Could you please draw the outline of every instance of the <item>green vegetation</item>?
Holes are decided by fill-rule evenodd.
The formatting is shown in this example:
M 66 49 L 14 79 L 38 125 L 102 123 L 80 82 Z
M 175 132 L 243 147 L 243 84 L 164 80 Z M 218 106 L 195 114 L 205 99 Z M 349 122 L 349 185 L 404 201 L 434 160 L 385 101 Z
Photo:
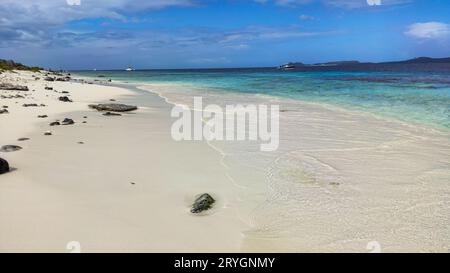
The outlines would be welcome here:
M 24 65 L 20 63 L 17 63 L 11 60 L 1 60 L 0 58 L 0 71 L 13 70 L 25 70 L 29 71 L 38 72 L 39 70 L 43 70 L 42 68 L 38 67 L 31 67 Z

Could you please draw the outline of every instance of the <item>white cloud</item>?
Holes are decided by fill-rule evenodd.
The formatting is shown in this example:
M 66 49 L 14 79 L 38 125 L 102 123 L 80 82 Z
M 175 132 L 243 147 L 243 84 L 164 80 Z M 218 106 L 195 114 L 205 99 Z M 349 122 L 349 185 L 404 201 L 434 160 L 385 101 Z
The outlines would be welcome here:
M 81 5 L 81 0 L 66 0 L 67 4 L 70 5 L 77 5 L 77 6 Z
M 443 38 L 450 37 L 450 25 L 445 23 L 437 22 L 427 22 L 423 23 L 416 23 L 409 26 L 405 34 L 411 37 L 421 39 L 439 39 Z
M 378 6 L 388 6 L 404 4 L 412 1 L 410 0 L 272 0 L 276 5 L 288 7 L 296 7 L 298 6 L 317 2 L 322 4 L 339 8 L 352 9 L 364 8 Z M 265 4 L 271 1 L 269 0 L 254 0 L 255 2 Z
M 370 6 L 382 5 L 382 0 L 366 0 L 367 4 Z
M 194 6 L 197 0 L 19 0 L 0 0 L 0 47 L 10 46 L 10 47 L 26 43 L 36 46 L 51 43 L 52 38 L 67 22 L 89 18 L 108 18 L 125 21 L 130 18 L 130 14 L 153 9 L 159 9 L 174 6 Z
M 142 11 L 152 9 L 159 9 L 172 6 L 191 6 L 195 5 L 194 0 L 19 0 L 1 0 L 0 7 L 0 18 L 3 18 L 13 25 L 30 23 L 35 24 L 62 24 L 68 21 L 89 18 L 105 17 L 116 19 L 124 19 L 126 14 L 138 11 Z

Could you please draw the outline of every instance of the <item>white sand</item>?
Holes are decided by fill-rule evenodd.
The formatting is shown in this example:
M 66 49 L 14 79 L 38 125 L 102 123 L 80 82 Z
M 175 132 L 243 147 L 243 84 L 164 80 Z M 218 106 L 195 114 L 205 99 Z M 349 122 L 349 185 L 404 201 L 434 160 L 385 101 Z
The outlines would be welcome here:
M 9 105 L 10 114 L 0 115 L 0 144 L 19 144 L 25 149 L 11 153 L 0 153 L 17 170 L 0 176 L 0 251 L 66 252 L 66 243 L 73 241 L 81 242 L 82 251 L 197 252 L 281 251 L 296 252 L 324 251 L 329 252 L 367 252 L 366 245 L 376 240 L 384 252 L 447 252 L 450 247 L 450 184 L 450 133 L 383 119 L 366 114 L 276 98 L 208 92 L 191 89 L 187 86 L 161 84 L 144 86 L 150 91 L 159 93 L 163 98 L 151 93 L 141 93 L 115 87 L 72 83 L 47 83 L 59 91 L 70 91 L 75 103 L 63 103 L 56 100 L 60 94 L 44 90 L 45 81 L 25 81 L 31 77 L 22 72 L 18 81 L 28 85 L 34 98 L 1 100 L 0 105 Z M 284 111 L 281 116 L 281 148 L 272 154 L 259 152 L 259 143 L 245 142 L 174 142 L 170 135 L 170 102 L 191 104 L 193 95 L 202 95 L 205 103 L 230 104 L 250 102 L 255 103 L 278 103 Z M 86 107 L 88 103 L 107 101 L 112 98 L 141 107 L 137 112 L 119 117 L 106 117 Z M 193 216 L 188 211 L 195 194 L 210 192 L 219 201 L 214 209 L 203 216 Z M 65 117 L 73 118 L 77 123 L 73 126 L 49 128 L 48 122 Z M 22 108 L 24 102 L 44 103 L 49 106 L 41 108 Z M 31 137 L 29 142 L 16 142 L 18 137 Z M 53 130 L 54 136 L 42 136 L 45 130 Z M 41 114 L 50 115 L 48 119 L 36 119 Z M 83 116 L 88 116 L 88 124 L 82 124 Z
M 156 95 L 145 94 L 145 102 L 139 97 L 130 96 L 130 92 L 124 89 L 94 85 L 70 83 L 47 83 L 56 89 L 70 91 L 74 103 L 57 102 L 57 94 L 52 91 L 44 91 L 45 81 L 27 82 L 19 80 L 37 92 L 29 91 L 35 99 L 17 100 L 20 104 L 14 105 L 15 99 L 1 100 L 1 104 L 9 105 L 10 114 L 0 115 L 0 144 L 19 144 L 25 149 L 11 153 L 0 153 L 15 170 L 0 176 L 0 251 L 65 252 L 67 243 L 73 241 L 79 241 L 83 252 L 106 252 L 131 251 L 154 252 L 239 251 L 245 225 L 237 218 L 233 191 L 220 164 L 220 156 L 204 143 L 174 142 L 170 136 L 170 106 Z M 121 102 L 140 103 L 139 111 L 119 117 L 107 117 L 86 108 L 89 103 L 106 101 L 114 97 Z M 217 198 L 217 206 L 206 216 L 192 216 L 188 209 L 196 195 L 208 191 Z M 48 122 L 65 117 L 73 118 L 77 123 L 72 126 L 49 127 Z M 24 108 L 20 105 L 26 102 L 44 103 L 49 107 L 37 108 Z M 31 137 L 29 142 L 16 142 L 18 137 Z M 37 119 L 38 114 L 49 114 L 49 119 Z M 42 136 L 46 130 L 53 130 L 53 136 Z M 81 124 L 83 117 L 88 115 L 87 124 Z M 83 141 L 84 145 L 76 143 Z

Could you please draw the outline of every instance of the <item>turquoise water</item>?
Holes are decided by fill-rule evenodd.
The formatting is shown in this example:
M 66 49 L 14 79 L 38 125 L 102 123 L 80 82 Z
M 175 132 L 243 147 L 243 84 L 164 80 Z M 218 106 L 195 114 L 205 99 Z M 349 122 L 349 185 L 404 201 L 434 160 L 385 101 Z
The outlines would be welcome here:
M 131 82 L 172 83 L 187 84 L 220 92 L 234 92 L 272 95 L 313 102 L 325 103 L 340 106 L 350 109 L 366 111 L 383 116 L 392 117 L 405 121 L 417 123 L 422 123 L 436 127 L 450 129 L 450 74 L 422 73 L 387 73 L 373 72 L 361 73 L 339 72 L 286 72 L 275 70 L 202 70 L 192 71 L 188 70 L 142 71 L 127 72 L 123 71 L 100 71 L 76 72 L 76 74 L 93 77 L 101 75 L 111 79 Z

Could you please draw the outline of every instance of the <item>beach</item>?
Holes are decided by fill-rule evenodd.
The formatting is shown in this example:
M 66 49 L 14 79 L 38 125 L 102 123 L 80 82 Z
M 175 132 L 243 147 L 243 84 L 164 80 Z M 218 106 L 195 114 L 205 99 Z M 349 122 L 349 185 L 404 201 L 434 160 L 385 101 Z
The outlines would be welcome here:
M 13 171 L 1 176 L 0 247 L 1 252 L 69 252 L 66 247 L 69 242 L 79 241 L 83 252 L 115 252 L 238 251 L 243 224 L 237 217 L 233 206 L 226 207 L 234 197 L 220 165 L 220 157 L 204 143 L 174 143 L 170 137 L 170 107 L 159 96 L 145 93 L 145 103 L 140 96 L 123 88 L 77 83 L 47 83 L 43 81 L 19 81 L 37 91 L 34 99 L 23 99 L 15 106 L 12 100 L 2 100 L 2 104 L 9 104 L 9 114 L 2 114 L 1 129 L 8 134 L 1 134 L 1 143 L 21 145 L 23 150 L 11 153 L 2 153 L 1 157 L 9 161 Z M 119 117 L 107 117 L 86 107 L 90 103 L 107 102 L 111 99 L 134 102 L 139 101 L 139 111 Z M 204 192 L 221 193 L 217 198 L 217 210 L 210 211 L 211 216 L 191 217 L 189 210 L 195 195 Z M 65 90 L 70 92 L 73 103 L 59 102 L 53 90 L 45 92 L 44 88 L 46 84 L 59 91 Z M 76 125 L 55 127 L 47 126 L 51 121 L 67 117 L 74 119 Z M 49 106 L 35 109 L 22 107 L 22 103 L 29 102 L 43 103 Z M 50 118 L 43 120 L 37 119 L 38 114 L 48 114 Z M 30 141 L 18 142 L 19 137 L 29 137 Z M 52 130 L 53 136 L 44 136 L 44 131 Z
M 447 252 L 450 248 L 449 218 L 450 202 L 450 133 L 444 130 L 328 105 L 272 96 L 217 92 L 195 88 L 185 84 L 151 83 L 127 84 L 123 82 L 87 79 L 83 81 L 49 82 L 34 79 L 32 71 L 15 73 L 7 72 L 0 75 L 2 80 L 28 86 L 29 91 L 0 91 L 6 93 L 29 95 L 22 99 L 1 99 L 0 106 L 6 105 L 9 113 L 0 115 L 0 145 L 21 145 L 21 151 L 0 154 L 12 166 L 12 172 L 0 175 L 0 252 L 69 252 L 69 242 L 79 242 L 82 252 L 368 252 L 373 241 L 385 252 Z M 170 134 L 174 119 L 169 115 L 174 105 L 192 105 L 194 96 L 202 97 L 205 104 L 223 105 L 241 103 L 280 105 L 280 146 L 276 152 L 261 152 L 259 142 L 243 141 L 174 141 Z M 108 116 L 89 108 L 88 104 L 105 103 L 112 101 L 138 106 L 139 110 L 117 116 Z M 195 197 L 203 193 L 210 193 L 217 201 L 212 209 L 199 216 L 189 212 Z M 74 125 L 50 127 L 48 123 L 66 118 L 74 119 Z M 72 102 L 61 102 L 56 91 L 68 91 Z M 22 107 L 24 103 L 45 104 L 39 107 Z M 45 90 L 45 86 L 51 86 L 55 90 Z M 52 136 L 43 135 L 51 130 Z M 36 118 L 45 114 L 48 118 Z M 30 138 L 24 142 L 18 138 Z

